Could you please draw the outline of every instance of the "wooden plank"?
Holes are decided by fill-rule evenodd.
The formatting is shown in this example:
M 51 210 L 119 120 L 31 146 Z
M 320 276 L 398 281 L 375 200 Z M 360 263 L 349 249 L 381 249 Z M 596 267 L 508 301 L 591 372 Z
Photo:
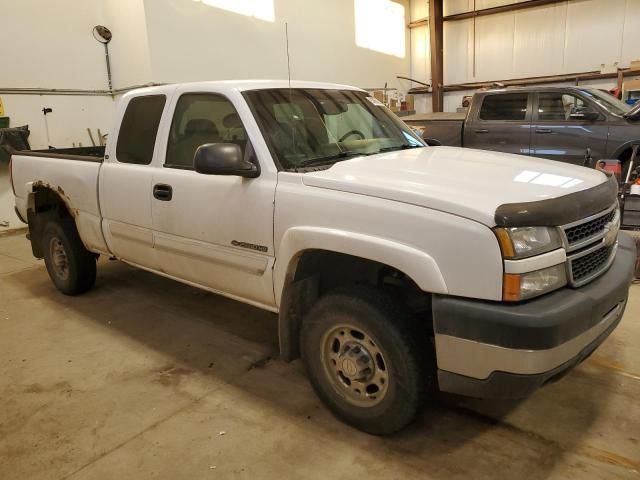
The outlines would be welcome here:
M 429 0 L 430 38 L 430 48 L 431 68 L 432 82 L 431 80 L 432 96 L 432 109 L 435 113 L 443 111 L 443 0 Z
M 564 3 L 570 0 L 529 0 L 529 1 L 511 4 L 495 7 L 449 15 L 444 17 L 442 21 L 451 21 L 462 20 L 470 18 L 489 15 L 525 9 L 560 3 Z

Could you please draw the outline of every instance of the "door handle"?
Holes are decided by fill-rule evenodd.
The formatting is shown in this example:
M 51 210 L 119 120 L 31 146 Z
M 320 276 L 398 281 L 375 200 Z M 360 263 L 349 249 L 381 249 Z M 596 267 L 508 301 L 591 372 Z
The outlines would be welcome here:
M 550 129 L 536 129 L 535 132 L 543 134 L 552 133 L 552 130 Z
M 479 133 L 477 134 L 484 133 L 489 133 L 489 130 L 487 129 L 478 129 L 474 131 L 476 132 L 474 133 Z
M 156 184 L 153 188 L 153 196 L 157 199 L 163 201 L 170 201 L 172 198 L 172 188 L 170 185 L 162 184 Z

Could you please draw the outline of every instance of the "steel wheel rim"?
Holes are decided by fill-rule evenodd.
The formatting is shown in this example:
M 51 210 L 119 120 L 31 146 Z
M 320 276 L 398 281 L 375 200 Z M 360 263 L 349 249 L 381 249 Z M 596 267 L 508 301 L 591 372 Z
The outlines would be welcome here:
M 58 237 L 52 237 L 49 243 L 49 249 L 52 267 L 57 277 L 63 280 L 67 280 L 69 276 L 69 267 L 68 258 L 63 244 Z
M 389 366 L 376 340 L 363 329 L 352 325 L 343 324 L 331 328 L 324 334 L 321 345 L 321 360 L 326 374 L 335 390 L 351 404 L 361 407 L 373 407 L 383 401 L 388 391 L 389 379 Z

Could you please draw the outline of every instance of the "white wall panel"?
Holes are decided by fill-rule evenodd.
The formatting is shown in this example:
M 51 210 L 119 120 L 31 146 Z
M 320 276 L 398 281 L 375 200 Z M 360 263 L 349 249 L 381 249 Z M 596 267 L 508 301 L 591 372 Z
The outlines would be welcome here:
M 623 45 L 621 57 L 621 64 L 627 67 L 632 60 L 640 60 L 640 0 L 626 0 L 626 8 L 625 21 L 623 29 Z
M 443 15 L 446 16 L 471 11 L 473 8 L 473 0 L 443 0 Z
M 363 87 L 379 87 L 394 82 L 396 75 L 408 75 L 410 71 L 409 32 L 406 28 L 401 32 L 405 37 L 405 56 L 401 58 L 357 46 L 355 42 L 355 17 L 353 0 L 325 0 L 321 2 L 301 2 L 294 0 L 280 0 L 275 3 L 275 18 L 273 22 L 264 21 L 191 0 L 145 0 L 145 11 L 151 51 L 151 63 L 155 81 L 172 82 L 195 80 L 215 80 L 241 78 L 276 78 L 283 79 L 287 77 L 287 62 L 285 45 L 284 24 L 288 22 L 292 77 L 301 80 L 329 81 L 352 84 Z M 397 0 L 397 4 L 404 6 L 405 18 L 404 26 L 409 21 L 409 0 Z M 378 35 L 390 35 L 383 28 Z
M 504 78 L 508 78 L 513 75 L 515 24 L 515 15 L 511 12 L 476 18 L 476 36 L 475 47 L 476 51 L 475 72 L 475 78 L 480 81 Z
M 563 71 L 566 12 L 567 6 L 565 2 L 554 6 L 528 9 L 515 12 L 515 32 L 512 77 L 519 78 L 546 75 L 553 75 Z
M 476 3 L 476 10 L 486 9 L 491 8 L 512 4 L 521 3 L 528 0 L 476 0 L 475 5 Z
M 53 111 L 47 115 L 51 145 L 58 147 L 66 147 L 81 142 L 85 147 L 91 144 L 86 128 L 91 128 L 94 133 L 94 138 L 97 142 L 96 128 L 100 128 L 102 133 L 106 133 L 110 130 L 117 99 L 113 100 L 110 96 L 28 95 L 12 95 L 2 94 L 5 110 L 5 114 L 11 118 L 11 127 L 29 125 L 31 133 L 29 140 L 30 144 L 33 149 L 47 148 L 47 144 L 44 117 L 42 111 L 43 107 L 50 107 Z
M 473 66 L 473 19 L 468 19 L 459 21 L 445 22 L 443 30 L 443 75 L 445 84 L 463 83 L 469 81 L 473 78 L 472 68 Z
M 601 64 L 610 64 L 619 59 L 622 48 L 622 30 L 624 23 L 626 0 L 581 0 L 568 2 L 567 19 L 566 46 L 564 68 L 565 72 L 580 72 L 600 69 Z
M 113 38 L 109 45 L 112 68 L 112 76 L 114 85 L 121 87 L 144 84 L 153 81 L 151 69 L 147 31 L 143 0 L 101 0 L 100 11 L 100 23 L 109 27 L 113 34 Z
M 429 13 L 428 8 L 428 0 L 410 0 L 410 21 L 420 20 L 424 18 L 428 17 Z
M 90 88 L 99 89 L 107 87 L 104 47 L 92 37 L 91 30 L 97 22 L 97 12 L 98 0 L 88 0 L 80 2 L 76 0 L 61 0 L 44 4 L 41 0 L 21 0 L 17 1 L 3 1 L 1 8 L 0 44 L 2 44 L 2 66 L 0 70 L 0 87 L 69 88 Z
M 429 28 L 426 26 L 422 26 L 411 29 L 411 78 L 429 83 L 431 78 L 430 57 L 430 51 Z
M 444 82 L 448 84 L 565 74 L 599 70 L 603 64 L 618 62 L 620 67 L 627 67 L 632 60 L 640 59 L 640 0 L 572 0 L 568 2 L 479 17 L 475 20 L 475 35 L 472 19 L 444 22 Z M 473 9 L 473 0 L 446 0 L 444 5 L 447 14 L 459 13 Z M 476 0 L 476 9 L 490 8 L 510 3 L 518 3 L 511 0 Z

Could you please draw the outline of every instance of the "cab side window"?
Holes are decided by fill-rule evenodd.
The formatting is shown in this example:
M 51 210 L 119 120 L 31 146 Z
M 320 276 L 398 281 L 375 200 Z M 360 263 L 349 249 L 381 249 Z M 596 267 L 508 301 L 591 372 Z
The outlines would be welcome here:
M 583 100 L 573 95 L 560 92 L 542 92 L 538 94 L 538 120 L 559 121 L 566 121 L 570 120 L 570 114 L 573 108 L 584 107 L 585 105 Z
M 123 117 L 119 131 L 116 149 L 117 162 L 144 165 L 148 165 L 152 161 L 155 143 L 159 125 L 166 100 L 165 95 L 149 95 L 132 98 L 128 104 Z
M 501 94 L 487 95 L 484 99 L 481 108 L 479 116 L 481 120 L 520 121 L 525 120 L 527 111 L 528 93 L 510 93 L 508 94 Z
M 247 142 L 247 134 L 233 104 L 224 96 L 216 94 L 195 93 L 182 95 L 177 102 L 169 134 L 165 163 L 166 167 L 189 169 L 193 169 L 193 159 L 195 152 L 199 146 L 209 143 L 233 143 L 239 145 L 244 155 Z

